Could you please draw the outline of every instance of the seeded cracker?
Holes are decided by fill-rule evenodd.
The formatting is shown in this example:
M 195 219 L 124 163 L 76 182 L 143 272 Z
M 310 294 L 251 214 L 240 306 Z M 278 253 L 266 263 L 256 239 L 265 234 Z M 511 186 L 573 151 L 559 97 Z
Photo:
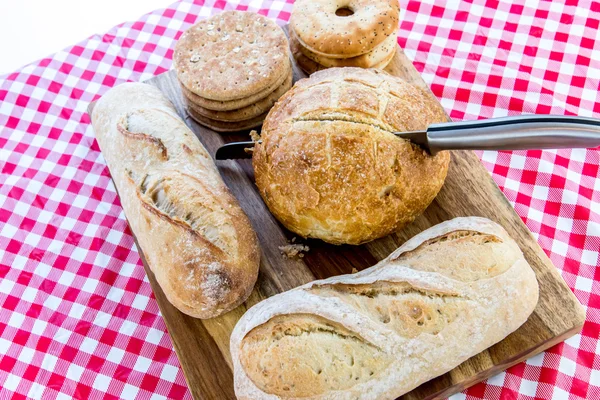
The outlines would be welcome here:
M 200 105 L 194 103 L 192 99 L 187 98 L 185 91 L 184 93 L 184 97 L 187 103 L 188 107 L 193 109 L 193 111 L 199 115 L 215 120 L 229 122 L 247 121 L 265 113 L 269 110 L 280 97 L 292 87 L 292 80 L 293 76 L 290 68 L 288 76 L 284 82 L 273 92 L 263 99 L 257 102 L 236 110 L 224 111 L 217 111 L 205 108 Z
M 246 107 L 262 100 L 268 96 L 281 85 L 282 85 L 291 70 L 291 62 L 288 60 L 288 67 L 286 67 L 285 72 L 278 78 L 274 84 L 256 93 L 244 98 L 227 101 L 210 100 L 199 96 L 189 91 L 180 81 L 180 86 L 185 97 L 192 102 L 197 105 L 210 110 L 221 111 L 226 111 L 237 110 Z
M 282 30 L 276 23 L 261 15 L 249 12 L 228 11 L 197 23 L 186 31 L 176 44 L 174 55 L 174 64 L 179 80 L 189 91 L 207 99 L 219 101 L 228 101 L 245 98 L 270 87 L 277 88 L 276 81 L 286 74 L 289 63 L 288 42 Z
M 214 120 L 197 113 L 192 108 L 188 107 L 187 111 L 190 117 L 199 123 L 217 132 L 235 132 L 242 131 L 261 126 L 268 113 L 266 112 L 258 116 L 248 120 L 233 122 L 229 122 Z

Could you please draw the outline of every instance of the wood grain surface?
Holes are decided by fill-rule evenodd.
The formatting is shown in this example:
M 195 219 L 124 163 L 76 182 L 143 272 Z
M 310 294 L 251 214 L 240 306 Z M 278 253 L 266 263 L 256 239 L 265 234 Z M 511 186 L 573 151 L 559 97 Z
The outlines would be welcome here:
M 517 242 L 536 273 L 540 288 L 540 300 L 534 312 L 524 325 L 501 342 L 468 360 L 451 371 L 424 384 L 401 398 L 407 400 L 445 398 L 497 373 L 562 341 L 580 331 L 585 319 L 584 310 L 527 228 L 491 178 L 473 151 L 454 151 L 445 185 L 425 213 L 400 232 L 361 246 L 334 246 L 315 240 L 299 240 L 310 246 L 310 250 L 302 260 L 289 260 L 282 257 L 277 247 L 286 244 L 294 235 L 282 227 L 269 212 L 256 189 L 250 160 L 218 161 L 217 165 L 226 183 L 248 215 L 258 235 L 262 251 L 259 277 L 253 293 L 243 305 L 223 316 L 209 320 L 195 319 L 181 313 L 168 302 L 147 265 L 144 255 L 138 249 L 194 399 L 235 399 L 229 347 L 229 336 L 236 322 L 248 308 L 265 298 L 311 281 L 367 268 L 384 258 L 411 237 L 432 226 L 452 218 L 462 216 L 483 216 L 500 223 Z M 187 115 L 174 70 L 150 79 L 147 83 L 157 86 L 174 104 L 180 115 L 213 156 L 218 147 L 224 143 L 248 139 L 248 133 L 230 134 L 218 134 L 196 123 Z M 428 87 L 400 48 L 386 71 L 422 87 Z M 294 80 L 305 76 L 294 64 Z

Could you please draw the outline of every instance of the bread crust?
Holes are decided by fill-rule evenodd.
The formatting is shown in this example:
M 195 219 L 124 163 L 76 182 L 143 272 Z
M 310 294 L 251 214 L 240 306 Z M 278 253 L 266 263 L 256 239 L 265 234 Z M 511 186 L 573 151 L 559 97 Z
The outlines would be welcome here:
M 268 400 L 297 398 L 322 399 L 395 399 L 423 383 L 450 370 L 466 360 L 503 339 L 525 322 L 537 304 L 539 293 L 536 277 L 517 245 L 500 226 L 485 218 L 469 217 L 455 219 L 435 226 L 412 238 L 377 265 L 357 273 L 315 281 L 272 297 L 251 308 L 238 322 L 231 335 L 230 349 L 233 361 L 235 393 L 238 399 Z M 452 256 L 445 257 L 447 250 Z
M 294 5 L 290 20 L 290 26 L 297 34 L 301 44 L 315 54 L 331 58 L 344 58 L 355 57 L 370 52 L 390 35 L 395 35 L 399 20 L 399 5 L 397 0 L 297 0 Z M 350 8 L 355 14 L 345 17 L 336 16 L 336 10 L 340 8 Z
M 292 30 L 290 26 L 290 38 L 289 36 L 290 50 L 292 55 L 295 59 L 297 64 L 303 71 L 309 75 L 313 74 L 315 72 L 325 69 L 327 68 L 311 59 L 305 56 L 301 49 L 301 46 L 297 39 L 293 33 L 293 28 Z
M 228 101 L 245 98 L 261 91 L 268 87 L 278 87 L 273 83 L 282 75 L 286 76 L 289 59 L 288 42 L 283 30 L 273 21 L 261 15 L 251 12 L 227 11 L 201 21 L 189 28 L 181 37 L 176 44 L 173 57 L 173 62 L 178 78 L 189 91 L 207 99 L 219 101 Z
M 186 101 L 188 108 L 192 108 L 195 113 L 207 118 L 214 120 L 228 122 L 243 122 L 257 117 L 264 114 L 263 120 L 269 110 L 274 104 L 285 92 L 291 88 L 293 79 L 291 68 L 287 77 L 279 87 L 265 98 L 248 106 L 236 110 L 224 111 L 218 111 L 207 109 L 194 103 L 192 99 L 186 97 L 184 91 L 184 100 Z
M 92 122 L 97 139 L 120 197 L 125 215 L 150 268 L 169 301 L 182 312 L 197 318 L 212 318 L 233 309 L 248 297 L 257 278 L 259 261 L 258 240 L 247 217 L 227 188 L 207 151 L 179 117 L 171 103 L 154 87 L 139 83 L 125 83 L 110 90 L 97 102 L 92 114 Z
M 292 71 L 290 59 L 287 59 L 287 66 L 282 73 L 273 84 L 260 91 L 243 98 L 227 101 L 212 100 L 201 97 L 187 89 L 181 81 L 179 81 L 184 96 L 196 104 L 207 109 L 217 111 L 228 111 L 237 110 L 241 108 L 246 107 L 263 100 L 276 90 L 285 80 L 289 75 L 290 71 Z
M 290 29 L 290 43 L 294 41 L 298 42 L 298 48 L 304 56 L 327 68 L 338 67 L 350 67 L 375 68 L 391 58 L 395 52 L 398 46 L 397 41 L 397 37 L 395 32 L 374 48 L 370 52 L 354 57 L 340 59 L 328 57 L 313 53 L 308 49 L 303 47 L 298 41 L 297 35 Z
M 195 109 L 188 107 L 187 110 L 189 116 L 198 123 L 209 128 L 210 129 L 220 133 L 237 132 L 247 130 L 261 126 L 267 114 L 266 112 L 253 118 L 243 121 L 231 122 L 215 120 L 206 117 L 196 112 Z
M 257 187 L 269 209 L 288 229 L 304 237 L 318 238 L 334 244 L 360 244 L 386 235 L 409 223 L 427 207 L 443 185 L 449 162 L 449 154 L 445 151 L 432 156 L 416 145 L 395 136 L 392 132 L 425 129 L 429 124 L 445 121 L 445 115 L 438 105 L 424 92 L 399 79 L 379 70 L 354 68 L 333 68 L 314 73 L 310 78 L 299 81 L 272 108 L 264 122 L 261 135 L 262 143 L 255 145 L 253 163 Z

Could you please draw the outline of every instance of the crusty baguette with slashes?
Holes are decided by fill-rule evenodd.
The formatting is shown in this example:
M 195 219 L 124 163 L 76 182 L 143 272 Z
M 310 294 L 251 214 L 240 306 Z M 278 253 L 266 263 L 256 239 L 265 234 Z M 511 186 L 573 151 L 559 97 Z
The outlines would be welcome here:
M 394 399 L 427 381 L 450 370 L 469 358 L 498 342 L 522 325 L 533 311 L 538 301 L 538 284 L 534 273 L 515 242 L 502 227 L 486 219 L 473 217 L 455 219 L 435 226 L 414 237 L 377 265 L 355 274 L 339 276 L 313 282 L 265 300 L 250 309 L 238 322 L 231 336 L 231 354 L 233 359 L 235 391 L 238 399 Z
M 182 312 L 197 318 L 211 318 L 227 312 L 241 303 L 248 297 L 257 278 L 259 261 L 259 250 L 257 238 L 248 219 L 222 180 L 216 167 L 207 151 L 179 117 L 171 103 L 153 86 L 137 83 L 125 83 L 110 90 L 96 103 L 92 116 L 94 131 L 116 187 L 128 222 L 149 265 L 169 301 Z

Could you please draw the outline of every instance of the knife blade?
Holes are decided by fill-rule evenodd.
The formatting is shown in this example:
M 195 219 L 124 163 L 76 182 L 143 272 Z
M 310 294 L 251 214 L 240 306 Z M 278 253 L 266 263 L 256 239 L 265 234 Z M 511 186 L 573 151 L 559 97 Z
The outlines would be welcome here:
M 533 114 L 472 121 L 454 122 L 431 124 L 426 131 L 393 132 L 397 137 L 408 140 L 421 147 L 433 155 L 440 151 L 447 150 L 514 150 L 537 149 L 578 148 L 594 148 L 600 146 L 600 119 L 584 117 L 553 115 L 537 115 Z M 245 149 L 254 147 L 255 141 L 228 143 L 216 150 L 215 159 L 219 160 L 248 158 L 252 158 L 252 153 Z

